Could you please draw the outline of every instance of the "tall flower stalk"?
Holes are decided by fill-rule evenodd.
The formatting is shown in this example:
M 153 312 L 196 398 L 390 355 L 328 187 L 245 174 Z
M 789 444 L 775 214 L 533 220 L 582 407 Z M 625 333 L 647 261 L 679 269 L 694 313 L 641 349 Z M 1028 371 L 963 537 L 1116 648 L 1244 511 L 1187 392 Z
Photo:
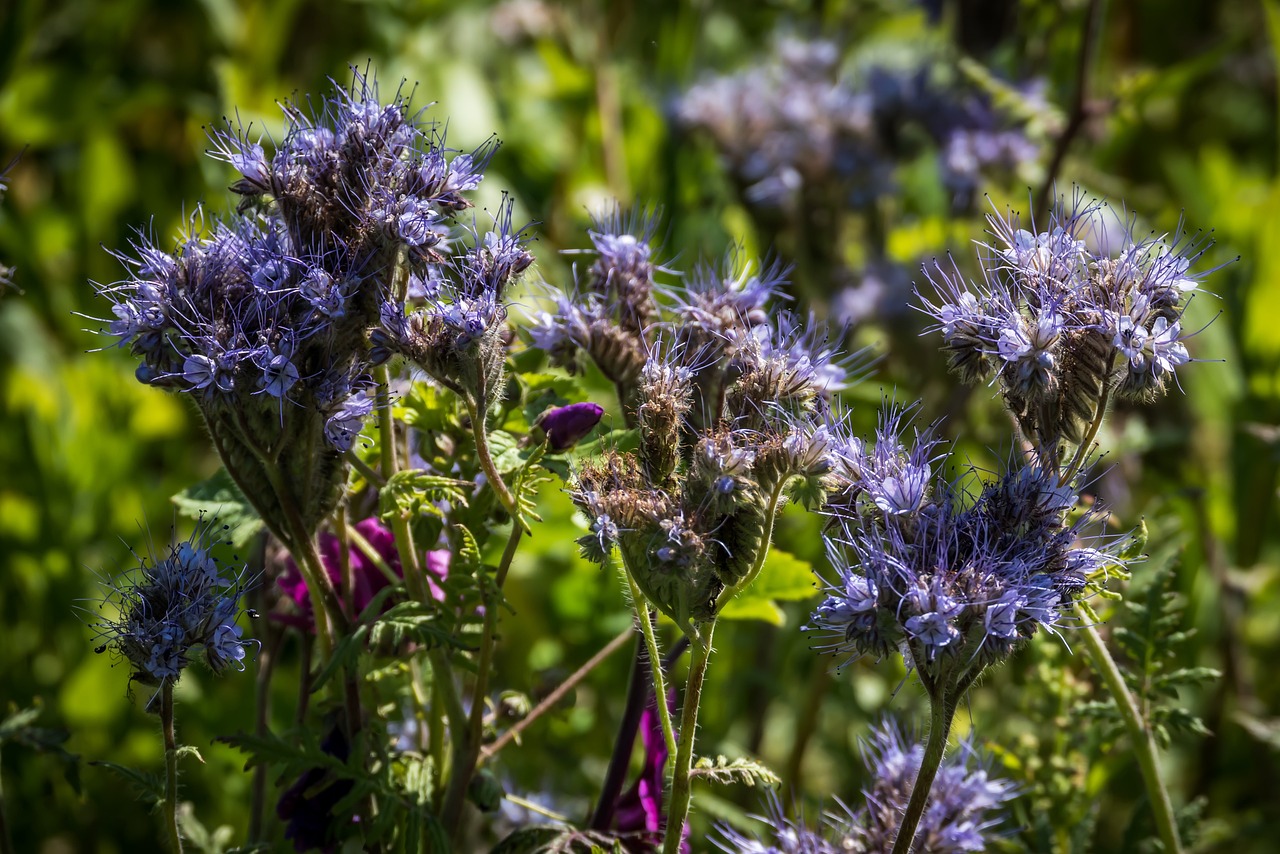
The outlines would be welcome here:
M 1089 458 L 1111 402 L 1117 398 L 1141 402 L 1155 400 L 1176 380 L 1176 370 L 1190 362 L 1182 322 L 1187 305 L 1205 273 L 1190 269 L 1208 247 L 1210 241 L 1181 233 L 1135 237 L 1135 219 L 1121 221 L 1109 207 L 1076 193 L 1069 206 L 1061 200 L 1050 213 L 1047 231 L 1021 229 L 1017 216 L 988 216 L 993 241 L 980 250 L 983 282 L 968 282 L 956 268 L 927 271 L 938 297 L 924 300 L 925 310 L 937 320 L 952 369 L 968 382 L 994 381 L 1027 449 L 1061 488 L 1073 482 Z M 1171 800 L 1160 774 L 1153 734 L 1130 693 L 1086 603 L 1076 600 L 1070 604 L 1093 663 L 1113 696 L 1136 752 L 1158 832 L 1167 852 L 1182 850 Z
M 108 583 L 99 607 L 111 614 L 92 624 L 101 642 L 96 652 L 111 652 L 130 665 L 130 682 L 156 689 L 150 705 L 160 718 L 165 760 L 164 785 L 160 812 L 169 849 L 176 853 L 183 850 L 177 819 L 178 790 L 177 769 L 179 754 L 175 731 L 174 687 L 189 663 L 198 656 L 217 674 L 229 668 L 243 670 L 248 650 L 256 641 L 244 640 L 237 621 L 241 613 L 239 601 L 247 581 L 243 571 L 228 576 L 210 551 L 221 529 L 212 522 L 203 522 L 189 539 L 170 547 L 167 555 L 136 556 L 138 564 Z
M 640 448 L 633 453 L 608 452 L 584 463 L 576 474 L 572 496 L 591 521 L 591 532 L 578 541 L 586 558 L 605 564 L 616 548 L 637 609 L 637 620 L 652 659 L 658 652 L 649 614 L 650 605 L 673 620 L 691 641 L 693 654 L 678 734 L 663 720 L 664 738 L 674 745 L 665 850 L 679 846 L 689 803 L 689 779 L 699 699 L 709 660 L 715 620 L 720 608 L 760 573 L 787 485 L 797 479 L 820 485 L 827 469 L 825 433 L 820 427 L 829 393 L 842 385 L 848 370 L 826 345 L 825 330 L 782 313 L 771 320 L 764 307 L 782 280 L 779 268 L 736 264 L 698 269 L 667 308 L 654 299 L 650 268 L 642 277 L 644 236 L 620 230 L 594 233 L 601 261 L 592 270 L 593 287 L 579 299 L 560 298 L 556 314 L 545 314 L 534 341 L 568 367 L 584 349 L 619 386 L 629 420 L 639 428 Z M 653 667 L 654 696 L 665 696 L 663 674 Z M 617 298 L 607 303 L 599 296 L 611 292 Z

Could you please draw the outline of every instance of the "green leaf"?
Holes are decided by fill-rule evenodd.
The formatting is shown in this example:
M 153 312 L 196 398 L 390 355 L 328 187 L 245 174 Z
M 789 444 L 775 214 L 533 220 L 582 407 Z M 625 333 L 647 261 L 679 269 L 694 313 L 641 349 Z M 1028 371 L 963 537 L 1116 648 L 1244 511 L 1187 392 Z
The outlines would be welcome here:
M 397 515 L 415 516 L 425 514 L 443 519 L 443 512 L 437 507 L 438 502 L 447 501 L 453 504 L 465 506 L 469 492 L 475 486 L 470 482 L 432 474 L 416 469 L 396 472 L 379 492 L 379 505 L 380 517 L 385 521 Z
M 164 801 L 164 782 L 158 775 L 137 770 L 126 766 L 104 761 L 91 761 L 89 765 L 104 768 L 116 774 L 129 783 L 148 808 L 154 808 Z
M 816 594 L 816 578 L 809 563 L 777 548 L 772 547 L 757 578 L 733 599 L 722 607 L 719 616 L 724 619 L 743 620 L 762 620 L 777 625 L 783 625 L 786 616 L 775 603 L 779 601 L 802 601 Z
M 221 524 L 229 526 L 229 538 L 234 548 L 242 548 L 263 529 L 263 522 L 225 469 L 221 467 L 213 476 L 182 491 L 171 498 L 181 515 L 193 519 L 205 518 L 218 520 Z
M 781 784 L 781 778 L 762 763 L 749 758 L 739 758 L 731 760 L 722 755 L 712 759 L 705 757 L 696 759 L 690 775 L 705 777 L 717 783 L 724 784 L 735 782 L 742 782 L 750 786 L 761 784 L 776 786 Z
M 409 392 L 393 408 L 393 417 L 405 424 L 424 431 L 446 431 L 457 427 L 458 423 L 456 418 L 457 404 L 452 395 L 442 393 L 437 387 L 425 382 L 418 382 L 413 385 Z

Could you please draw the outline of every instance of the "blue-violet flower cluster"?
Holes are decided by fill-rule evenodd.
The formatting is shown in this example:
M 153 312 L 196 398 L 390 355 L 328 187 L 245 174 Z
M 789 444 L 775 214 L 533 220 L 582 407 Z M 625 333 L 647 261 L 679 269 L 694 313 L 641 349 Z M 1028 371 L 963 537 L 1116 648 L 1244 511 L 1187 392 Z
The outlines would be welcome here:
M 976 497 L 966 495 L 959 484 L 936 473 L 939 443 L 929 430 L 919 431 L 908 445 L 906 413 L 890 408 L 883 416 L 872 447 L 856 439 L 839 440 L 832 478 L 837 484 L 827 504 L 834 529 L 827 534 L 828 553 L 839 576 L 814 614 L 808 629 L 833 635 L 830 646 L 849 655 L 882 657 L 900 651 L 930 692 L 958 698 L 986 666 L 1006 658 L 1014 648 L 1041 628 L 1055 629 L 1087 582 L 1117 564 L 1115 542 L 1096 549 L 1078 544 L 1091 517 L 1087 512 L 1070 525 L 1065 518 L 1076 502 L 1076 491 L 1034 460 L 1014 465 L 987 484 Z
M 1203 274 L 1190 269 L 1211 242 L 1179 233 L 1139 238 L 1133 234 L 1133 221 L 1127 222 L 1119 239 L 1108 235 L 1108 226 L 1120 223 L 1108 205 L 1076 196 L 1070 209 L 1060 202 L 1051 213 L 1048 229 L 1039 233 L 1021 228 L 1017 216 L 987 216 L 994 240 L 980 250 L 984 281 L 970 282 L 956 268 L 925 270 L 936 291 L 936 301 L 923 299 L 925 309 L 937 322 L 951 366 L 967 383 L 996 380 L 1025 437 L 1042 450 L 1090 440 L 1111 395 L 1146 401 L 1163 393 L 1178 368 L 1190 361 L 1181 317 Z
M 132 680 L 150 686 L 159 686 L 165 680 L 176 681 L 197 652 L 216 674 L 231 666 L 243 670 L 248 646 L 257 642 L 244 639 L 237 621 L 242 611 L 239 602 L 245 586 L 244 571 L 229 575 L 210 552 L 220 528 L 211 523 L 203 523 L 188 540 L 170 546 L 167 556 L 138 556 L 138 565 L 106 585 L 107 591 L 98 607 L 116 611 L 115 618 L 105 617 L 93 626 L 101 643 L 97 652 L 113 651 L 123 657 L 132 666 Z

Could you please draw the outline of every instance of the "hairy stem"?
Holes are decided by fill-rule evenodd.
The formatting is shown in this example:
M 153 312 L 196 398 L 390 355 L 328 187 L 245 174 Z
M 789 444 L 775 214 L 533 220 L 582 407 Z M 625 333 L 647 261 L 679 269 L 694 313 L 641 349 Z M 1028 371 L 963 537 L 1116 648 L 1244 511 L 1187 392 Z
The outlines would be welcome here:
M 503 509 L 511 516 L 514 526 L 524 532 L 531 533 L 520 514 L 515 498 L 499 473 L 492 457 L 488 441 L 484 415 L 474 402 L 468 399 L 466 403 L 471 422 L 472 432 L 476 448 L 478 460 L 489 484 Z
M 170 850 L 176 854 L 181 854 L 183 847 L 177 820 L 177 764 L 178 760 L 174 718 L 173 683 L 171 679 L 164 679 L 161 686 L 161 708 L 160 713 L 165 752 L 165 784 L 162 818 Z
M 467 791 L 479 757 L 488 684 L 496 638 L 496 631 L 500 608 L 500 593 L 524 530 L 518 517 L 514 517 L 510 536 L 491 585 L 486 585 L 484 594 L 485 618 L 477 664 L 476 682 L 473 693 L 470 717 L 462 741 L 462 751 L 454 756 L 448 790 L 445 799 L 442 818 L 447 832 L 456 837 L 461 827 L 461 819 Z M 503 484 L 499 478 L 494 485 Z
M 1097 627 L 1097 617 L 1082 603 L 1077 603 L 1076 611 L 1081 623 L 1081 633 L 1095 668 L 1106 684 L 1129 735 L 1141 772 L 1152 810 L 1154 822 L 1167 854 L 1181 854 L 1182 850 L 1170 796 L 1161 777 L 1155 740 L 1124 680 L 1122 672 L 1109 651 Z
M 917 774 L 907 806 L 891 854 L 908 854 L 911 850 L 917 828 L 926 808 L 930 791 L 944 755 L 955 711 L 957 694 L 949 694 L 943 687 L 930 692 L 931 710 L 931 722 L 920 769 Z
M 381 474 L 384 479 L 390 479 L 396 470 L 396 445 L 389 390 L 390 377 L 388 367 L 384 364 L 375 370 L 376 385 L 375 400 L 378 417 Z
M 645 643 L 654 692 L 654 697 L 664 740 L 669 757 L 675 754 L 677 746 L 669 709 L 667 703 L 667 691 L 663 670 L 660 664 L 662 659 L 658 645 L 650 607 L 633 578 L 629 570 L 624 569 L 629 587 L 637 619 Z
M 694 634 L 691 639 L 692 651 L 688 680 L 683 704 L 678 742 L 670 789 L 670 796 L 662 854 L 678 854 L 691 799 L 691 770 L 699 704 L 712 648 L 712 638 L 715 625 L 714 621 L 694 626 Z

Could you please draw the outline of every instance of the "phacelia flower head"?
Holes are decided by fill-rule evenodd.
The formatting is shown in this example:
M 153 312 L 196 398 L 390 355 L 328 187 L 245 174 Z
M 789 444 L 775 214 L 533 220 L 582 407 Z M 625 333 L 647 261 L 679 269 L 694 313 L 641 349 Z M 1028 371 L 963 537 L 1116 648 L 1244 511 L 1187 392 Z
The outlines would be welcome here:
M 197 215 L 172 253 L 142 231 L 120 258 L 126 276 L 97 290 L 111 303 L 108 333 L 138 358 L 140 381 L 189 394 L 200 410 L 227 469 L 271 530 L 285 542 L 310 535 L 336 504 L 345 471 L 344 457 L 370 408 L 361 392 L 371 385 L 371 366 L 405 348 L 407 283 L 437 280 L 439 269 L 449 270 L 450 294 L 431 303 L 432 320 L 416 326 L 440 331 L 430 345 L 474 355 L 477 341 L 497 338 L 503 285 L 532 261 L 512 232 L 506 205 L 493 234 L 451 255 L 450 224 L 470 204 L 465 194 L 476 187 L 494 147 L 490 142 L 465 155 L 448 148 L 442 132 L 411 115 L 403 91 L 384 103 L 372 76 L 356 71 L 350 88 L 338 88 L 315 109 L 307 102 L 284 105 L 285 135 L 272 145 L 250 135 L 250 129 L 230 126 L 212 133 L 212 156 L 231 164 L 242 176 L 230 189 L 243 198 L 237 213 L 221 221 Z M 483 354 L 487 363 L 469 376 L 492 376 L 498 349 L 490 346 Z
M 776 796 L 770 797 L 766 814 L 755 817 L 769 829 L 761 835 L 751 835 L 721 825 L 717 847 L 733 854 L 883 854 L 892 849 L 923 758 L 924 746 L 906 736 L 898 724 L 886 718 L 861 745 L 870 776 L 870 783 L 862 792 L 865 804 L 855 810 L 842 804 L 810 821 L 786 818 Z M 991 776 L 979 752 L 967 741 L 945 758 L 932 786 L 930 801 L 918 828 L 912 850 L 932 854 L 957 854 L 986 851 L 1001 820 L 1000 809 L 1017 794 L 1013 784 Z
M 104 616 L 92 625 L 100 642 L 96 652 L 112 651 L 128 662 L 132 670 L 131 680 L 150 686 L 158 686 L 166 680 L 176 682 L 193 659 L 199 656 L 217 674 L 230 667 L 243 671 L 249 647 L 258 642 L 244 639 L 237 622 L 241 614 L 240 599 L 247 582 L 244 570 L 228 571 L 210 552 L 223 528 L 210 521 L 201 523 L 189 539 L 168 547 L 167 555 L 136 555 L 137 565 L 106 584 L 106 592 L 98 607 L 116 615 Z
M 806 821 L 803 816 L 794 819 L 788 818 L 776 794 L 769 792 L 765 814 L 748 816 L 765 825 L 766 831 L 754 834 L 723 825 L 718 826 L 718 838 L 712 838 L 713 843 L 727 854 L 842 854 L 846 849 L 839 846 L 850 835 L 849 814 L 825 814 L 812 821 Z
M 935 471 L 937 441 L 925 432 L 908 448 L 901 410 L 889 410 L 871 448 L 846 440 L 849 450 L 837 460 L 831 476 L 838 482 L 828 508 L 833 517 L 827 537 L 828 553 L 838 575 L 806 628 L 830 635 L 830 646 L 849 655 L 882 657 L 901 651 L 930 694 L 967 687 L 987 665 L 1002 660 L 1038 630 L 1059 627 L 1088 580 L 1117 563 L 1114 544 L 1092 549 L 1079 545 L 1090 514 L 1069 525 L 1064 517 L 1076 502 L 1075 487 L 1058 483 L 1057 475 L 1033 461 L 1018 462 L 989 482 L 975 498 Z
M 935 854 L 955 854 L 988 850 L 993 832 L 1000 823 L 999 809 L 1017 794 L 1013 784 L 991 776 L 973 742 L 967 742 L 945 757 L 931 788 L 930 799 L 916 832 L 913 850 Z M 853 814 L 844 828 L 836 850 L 877 854 L 891 850 L 924 756 L 924 745 L 906 737 L 895 721 L 885 719 L 863 744 L 863 755 L 873 779 L 863 791 L 866 806 Z
M 1165 391 L 1178 369 L 1190 361 L 1181 316 L 1205 273 L 1190 270 L 1212 241 L 1178 232 L 1172 235 L 1135 236 L 1135 220 L 1121 220 L 1109 206 L 1076 193 L 1069 208 L 1060 200 L 1051 211 L 1046 231 L 1025 230 L 1016 216 L 988 215 L 992 240 L 979 251 L 983 282 L 969 283 L 957 267 L 925 269 L 937 299 L 922 298 L 924 310 L 937 321 L 952 368 L 967 382 L 996 380 L 1025 437 L 1044 450 L 1085 441 L 1091 425 L 1112 396 L 1149 400 Z M 1112 234 L 1121 225 L 1119 240 Z

